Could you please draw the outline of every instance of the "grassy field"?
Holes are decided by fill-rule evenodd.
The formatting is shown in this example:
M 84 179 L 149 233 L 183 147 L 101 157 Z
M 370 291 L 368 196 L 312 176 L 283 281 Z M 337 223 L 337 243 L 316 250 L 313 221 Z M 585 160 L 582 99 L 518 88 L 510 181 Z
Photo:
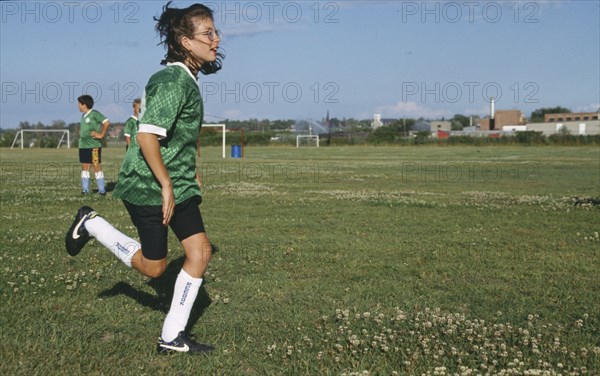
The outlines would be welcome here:
M 88 204 L 129 235 L 137 235 L 121 202 L 111 197 L 81 197 L 77 150 L 1 150 L 0 309 L 1 349 L 0 375 L 86 374 L 125 375 L 188 374 L 211 375 L 335 375 L 600 374 L 600 207 L 584 203 L 586 198 L 600 197 L 600 150 L 596 147 L 353 147 L 307 148 L 246 148 L 244 159 L 221 159 L 219 148 L 203 148 L 200 163 L 204 184 L 204 202 L 201 206 L 209 238 L 217 247 L 192 314 L 190 331 L 197 339 L 217 346 L 212 356 L 157 356 L 154 349 L 184 255 L 173 235 L 170 240 L 169 266 L 163 278 L 150 280 L 125 267 L 97 243 L 91 242 L 77 258 L 68 257 L 64 249 L 64 235 L 78 207 Z M 109 147 L 103 154 L 107 180 L 114 183 L 124 150 Z

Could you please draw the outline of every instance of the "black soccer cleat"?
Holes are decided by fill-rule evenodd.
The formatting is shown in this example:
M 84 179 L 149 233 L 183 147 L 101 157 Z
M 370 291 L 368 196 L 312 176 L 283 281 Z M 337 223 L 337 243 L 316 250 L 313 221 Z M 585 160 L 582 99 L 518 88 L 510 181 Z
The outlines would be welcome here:
M 214 347 L 206 344 L 202 344 L 198 343 L 191 339 L 189 337 L 184 331 L 180 331 L 178 335 L 174 340 L 170 342 L 165 342 L 160 336 L 157 345 L 157 352 L 160 354 L 168 354 L 174 352 L 186 352 L 192 354 L 206 354 L 214 350 Z
M 84 222 L 89 219 L 94 218 L 97 214 L 93 209 L 87 206 L 79 208 L 74 220 L 66 235 L 65 242 L 67 253 L 72 256 L 76 256 L 90 239 L 91 237 L 84 226 Z

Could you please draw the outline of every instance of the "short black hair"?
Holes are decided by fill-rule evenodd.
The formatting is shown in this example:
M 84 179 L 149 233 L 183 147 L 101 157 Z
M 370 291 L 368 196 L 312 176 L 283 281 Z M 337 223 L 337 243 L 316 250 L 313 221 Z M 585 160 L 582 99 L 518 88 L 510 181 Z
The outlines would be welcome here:
M 94 105 L 94 101 L 92 97 L 89 95 L 80 95 L 82 96 L 78 97 L 78 102 L 82 104 L 87 106 L 88 109 L 92 109 Z

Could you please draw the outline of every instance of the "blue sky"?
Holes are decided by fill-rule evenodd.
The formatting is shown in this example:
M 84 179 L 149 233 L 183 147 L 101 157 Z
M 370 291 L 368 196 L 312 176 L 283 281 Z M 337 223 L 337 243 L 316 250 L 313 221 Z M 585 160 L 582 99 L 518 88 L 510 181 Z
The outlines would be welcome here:
M 208 123 L 226 119 L 322 119 L 328 110 L 332 117 L 366 119 L 379 112 L 385 118 L 415 117 L 448 118 L 455 114 L 486 115 L 489 111 L 489 97 L 497 97 L 496 109 L 521 109 L 526 115 L 540 107 L 564 106 L 574 111 L 596 111 L 600 105 L 600 0 L 560 1 L 474 1 L 252 1 L 248 2 L 220 1 L 204 2 L 215 11 L 215 24 L 225 34 L 221 45 L 226 55 L 223 70 L 216 75 L 200 76 Z M 55 120 L 79 121 L 75 98 L 85 92 L 97 98 L 96 108 L 114 122 L 123 122 L 130 115 L 131 101 L 141 94 L 150 75 L 161 68 L 159 64 L 164 52 L 154 31 L 153 16 L 158 15 L 165 1 L 64 1 L 38 1 L 1 2 L 0 75 L 2 84 L 0 126 L 13 129 L 21 121 L 50 123 Z M 187 7 L 191 2 L 175 1 L 172 6 Z

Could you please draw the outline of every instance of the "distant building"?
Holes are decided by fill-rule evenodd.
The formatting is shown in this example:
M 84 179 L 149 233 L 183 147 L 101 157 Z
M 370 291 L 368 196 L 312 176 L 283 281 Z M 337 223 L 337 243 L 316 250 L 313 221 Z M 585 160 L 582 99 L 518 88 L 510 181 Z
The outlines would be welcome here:
M 567 132 L 572 135 L 600 135 L 600 120 L 595 119 L 593 120 L 580 121 L 558 122 L 532 123 L 527 123 L 527 130 L 541 132 L 547 136 L 558 133 L 562 130 Z
M 326 118 L 322 121 L 322 123 L 327 130 L 331 131 L 331 122 L 329 112 L 329 110 L 327 110 Z
M 569 122 L 574 121 L 581 121 L 598 120 L 599 112 L 590 112 L 586 113 L 565 113 L 549 114 L 545 114 L 544 118 L 544 122 L 547 123 Z
M 503 124 L 502 130 L 513 132 L 517 131 L 530 131 L 541 132 L 546 136 L 558 133 L 562 131 L 567 132 L 572 135 L 596 135 L 600 134 L 600 121 L 598 118 L 598 112 L 589 112 L 587 113 L 566 113 L 546 114 L 544 118 L 544 122 L 534 123 L 528 123 L 524 126 L 521 122 L 509 124 Z M 497 125 L 495 129 L 499 129 Z
M 373 120 L 371 124 L 372 128 L 376 129 L 382 126 L 385 126 L 390 124 L 396 121 L 398 121 L 398 119 L 387 118 L 383 118 L 382 119 L 381 114 L 374 114 L 373 116 Z
M 383 126 L 383 124 L 381 120 L 381 114 L 375 114 L 373 115 L 372 128 L 376 129 L 382 126 Z
M 504 125 L 522 125 L 526 124 L 525 118 L 523 114 L 520 110 L 497 110 L 494 117 L 495 123 L 494 130 L 502 130 Z M 480 130 L 484 131 L 490 130 L 490 118 L 485 118 L 480 120 Z
M 413 132 L 430 132 L 435 129 L 433 129 L 430 122 L 426 120 L 422 119 L 419 119 L 411 128 L 412 133 Z
M 450 131 L 451 129 L 452 123 L 449 121 L 432 121 L 430 124 L 431 130 L 432 132 L 437 130 L 446 131 Z

